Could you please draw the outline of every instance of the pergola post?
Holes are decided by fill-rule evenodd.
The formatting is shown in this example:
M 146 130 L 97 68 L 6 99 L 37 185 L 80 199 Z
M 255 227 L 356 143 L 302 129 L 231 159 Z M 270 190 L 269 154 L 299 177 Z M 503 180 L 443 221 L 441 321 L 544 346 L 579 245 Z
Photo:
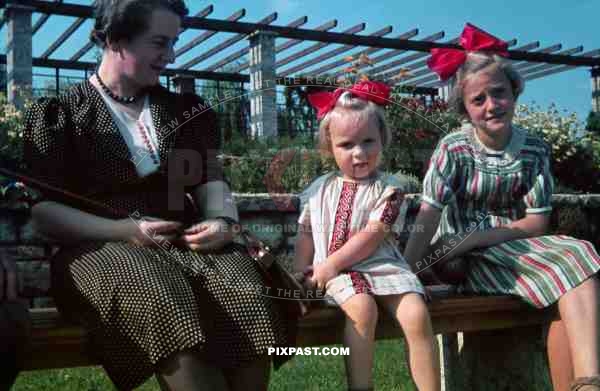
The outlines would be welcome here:
M 438 96 L 442 99 L 447 102 L 449 101 L 450 94 L 452 90 L 453 86 L 453 79 L 450 79 L 450 80 L 439 87 L 438 88 Z
M 31 98 L 32 94 L 32 29 L 31 25 L 32 15 L 34 8 L 10 2 L 6 6 L 5 14 L 7 19 L 7 47 L 6 51 L 7 93 L 8 102 L 14 104 L 19 110 L 23 110 L 26 99 Z
M 182 94 L 185 93 L 191 93 L 196 94 L 195 82 L 195 78 L 191 76 L 185 75 L 175 75 L 171 80 L 174 86 L 176 93 Z
M 600 67 L 596 67 L 591 69 L 591 74 L 592 96 L 592 110 L 596 115 L 600 115 Z
M 271 32 L 261 31 L 257 31 L 250 35 L 249 61 L 250 83 L 251 123 L 251 135 L 253 138 L 275 136 L 277 135 L 276 79 L 275 54 L 275 34 Z
M 0 64 L 0 88 L 5 90 L 6 92 L 6 85 L 7 81 L 6 76 L 6 64 Z

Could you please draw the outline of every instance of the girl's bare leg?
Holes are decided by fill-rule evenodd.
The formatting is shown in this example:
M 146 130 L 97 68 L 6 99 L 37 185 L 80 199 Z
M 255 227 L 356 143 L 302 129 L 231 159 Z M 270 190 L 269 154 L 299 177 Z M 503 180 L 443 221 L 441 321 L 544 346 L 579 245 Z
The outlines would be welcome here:
M 550 322 L 546 343 L 549 367 L 554 391 L 570 391 L 570 384 L 574 380 L 573 364 L 569 344 L 564 323 L 560 320 Z
M 373 387 L 372 376 L 375 332 L 377 323 L 378 313 L 377 305 L 373 297 L 367 294 L 356 294 L 340 306 L 346 316 L 346 320 L 344 334 L 344 343 L 350 350 L 350 356 L 344 356 L 349 389 L 369 389 Z
M 416 293 L 408 293 L 401 295 L 380 296 L 377 298 L 399 323 L 404 333 L 408 346 L 410 370 L 415 383 L 419 391 L 439 391 L 441 387 L 439 356 L 428 310 L 422 296 Z
M 568 292 L 562 296 L 558 303 L 559 311 L 567 334 L 573 365 L 574 377 L 586 377 L 600 375 L 599 356 L 599 335 L 598 303 L 599 285 L 596 277 L 592 277 L 577 287 Z

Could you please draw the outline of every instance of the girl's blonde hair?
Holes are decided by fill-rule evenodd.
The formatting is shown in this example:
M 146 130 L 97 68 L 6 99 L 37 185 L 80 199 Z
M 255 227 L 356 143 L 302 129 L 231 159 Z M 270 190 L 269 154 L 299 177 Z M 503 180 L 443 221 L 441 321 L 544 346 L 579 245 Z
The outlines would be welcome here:
M 492 66 L 502 71 L 509 81 L 511 85 L 514 98 L 517 99 L 524 89 L 524 80 L 514 68 L 512 64 L 499 55 L 493 54 L 487 54 L 479 52 L 468 52 L 465 63 L 461 65 L 454 78 L 454 82 L 449 95 L 449 106 L 460 115 L 467 117 L 468 115 L 464 104 L 463 91 L 466 81 L 474 74 L 484 69 Z
M 325 153 L 332 153 L 331 143 L 330 128 L 332 120 L 338 119 L 343 116 L 350 115 L 355 116 L 357 121 L 361 119 L 374 119 L 379 129 L 383 149 L 391 142 L 391 132 L 385 120 L 385 113 L 382 107 L 373 102 L 354 96 L 350 91 L 344 91 L 338 99 L 334 108 L 329 112 L 325 116 L 321 121 L 319 128 L 319 149 Z

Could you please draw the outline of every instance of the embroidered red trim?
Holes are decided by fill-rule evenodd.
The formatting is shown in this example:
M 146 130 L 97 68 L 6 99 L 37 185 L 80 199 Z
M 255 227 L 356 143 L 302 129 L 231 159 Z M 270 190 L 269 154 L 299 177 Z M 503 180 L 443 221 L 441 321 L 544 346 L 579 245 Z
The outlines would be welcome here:
M 350 182 L 344 182 L 336 211 L 332 236 L 328 250 L 328 255 L 330 255 L 341 248 L 348 239 L 350 228 L 353 202 L 357 192 L 358 184 Z

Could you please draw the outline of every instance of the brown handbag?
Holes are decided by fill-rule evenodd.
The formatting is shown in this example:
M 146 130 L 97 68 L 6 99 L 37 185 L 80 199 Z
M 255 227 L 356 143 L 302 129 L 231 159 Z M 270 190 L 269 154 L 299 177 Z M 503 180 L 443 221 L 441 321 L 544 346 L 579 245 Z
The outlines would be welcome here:
M 240 237 L 244 243 L 250 256 L 254 259 L 259 267 L 268 283 L 271 283 L 274 288 L 278 288 L 279 298 L 289 300 L 295 303 L 293 306 L 298 312 L 298 316 L 304 316 L 309 312 L 310 302 L 308 299 L 308 294 L 306 289 L 299 280 L 279 263 L 276 256 L 272 254 L 270 247 L 263 242 L 248 230 L 242 228 L 240 232 Z M 285 293 L 282 297 L 279 289 L 283 289 Z

